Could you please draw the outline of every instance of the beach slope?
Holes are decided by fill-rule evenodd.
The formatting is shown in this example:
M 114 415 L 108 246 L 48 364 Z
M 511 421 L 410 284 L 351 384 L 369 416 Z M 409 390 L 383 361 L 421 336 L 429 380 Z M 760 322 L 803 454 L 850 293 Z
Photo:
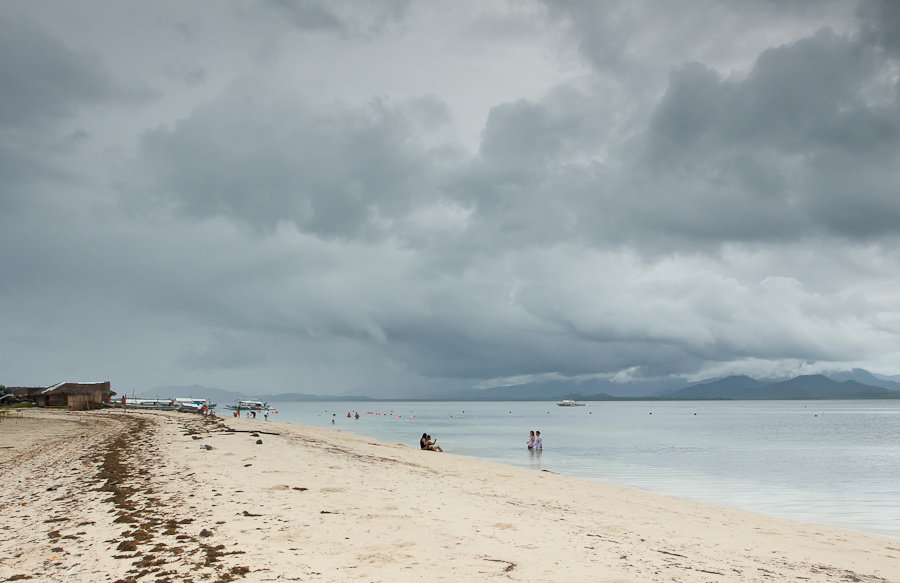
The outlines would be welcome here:
M 612 487 L 590 481 L 372 440 L 332 430 L 253 420 L 163 412 L 121 411 L 72 412 L 31 410 L 0 423 L 0 581 L 218 582 L 227 581 L 395 582 L 524 581 L 593 582 L 767 582 L 796 580 L 816 582 L 900 582 L 900 540 L 799 523 Z

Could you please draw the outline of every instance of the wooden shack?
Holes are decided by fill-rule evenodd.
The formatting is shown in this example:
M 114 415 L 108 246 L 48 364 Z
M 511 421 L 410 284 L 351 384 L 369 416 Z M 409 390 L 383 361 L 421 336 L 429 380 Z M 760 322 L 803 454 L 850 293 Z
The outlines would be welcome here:
M 29 397 L 40 407 L 66 407 L 70 410 L 77 411 L 96 409 L 100 408 L 102 402 L 111 394 L 111 382 L 88 382 L 84 383 L 68 382 L 62 382 L 43 389 Z

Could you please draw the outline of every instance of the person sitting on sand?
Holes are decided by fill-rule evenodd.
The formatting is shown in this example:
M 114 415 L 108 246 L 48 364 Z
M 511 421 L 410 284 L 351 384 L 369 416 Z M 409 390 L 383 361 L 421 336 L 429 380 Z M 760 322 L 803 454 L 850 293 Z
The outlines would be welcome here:
M 435 445 L 435 440 L 431 440 L 431 436 L 424 432 L 420 441 L 420 449 L 425 450 L 443 452 L 442 447 Z
M 527 444 L 526 444 L 528 449 L 532 449 L 534 447 L 535 443 L 535 432 L 532 430 L 529 437 Z

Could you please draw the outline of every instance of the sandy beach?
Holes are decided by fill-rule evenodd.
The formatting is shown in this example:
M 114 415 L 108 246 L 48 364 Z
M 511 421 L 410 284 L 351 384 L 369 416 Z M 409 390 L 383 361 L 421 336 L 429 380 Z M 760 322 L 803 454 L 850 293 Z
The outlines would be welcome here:
M 410 444 L 381 443 L 339 431 L 255 420 L 163 412 L 109 410 L 83 413 L 30 409 L 0 422 L 0 581 L 220 582 L 231 581 L 396 582 L 400 581 L 717 582 L 759 581 L 866 582 L 900 581 L 900 540 L 790 521 L 617 488 L 582 479 L 512 467 L 444 453 L 425 452 Z

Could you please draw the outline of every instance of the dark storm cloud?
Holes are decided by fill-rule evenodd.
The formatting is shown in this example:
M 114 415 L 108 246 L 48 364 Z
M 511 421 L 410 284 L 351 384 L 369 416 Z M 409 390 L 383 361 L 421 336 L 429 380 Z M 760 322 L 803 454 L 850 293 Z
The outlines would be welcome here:
M 896 361 L 900 122 L 896 6 L 888 2 L 650 2 L 436 3 L 357 3 L 272 0 L 198 9 L 194 4 L 152 4 L 137 12 L 95 3 L 96 19 L 62 2 L 52 14 L 22 2 L 0 25 L 0 122 L 3 222 L 0 355 L 8 375 L 94 376 L 99 368 L 148 386 L 198 383 L 242 390 L 261 382 L 277 391 L 417 396 L 446 387 L 515 385 L 534 381 L 794 372 L 799 366 Z M 154 102 L 121 87 L 145 78 Z
M 900 4 L 892 0 L 874 0 L 861 3 L 858 12 L 860 18 L 862 22 L 862 32 L 866 41 L 874 44 L 883 50 L 896 56 L 900 53 Z
M 478 173 L 479 209 L 490 214 L 507 201 L 510 213 L 497 218 L 510 227 L 533 205 L 543 205 L 532 217 L 572 216 L 567 229 L 560 220 L 558 236 L 565 239 L 577 232 L 597 242 L 625 242 L 647 248 L 681 245 L 716 245 L 733 241 L 799 240 L 828 230 L 848 237 L 869 238 L 896 234 L 900 226 L 900 198 L 895 196 L 900 147 L 900 99 L 889 81 L 898 61 L 867 42 L 875 36 L 858 33 L 842 35 L 825 28 L 805 38 L 763 51 L 747 73 L 726 76 L 699 62 L 681 64 L 670 72 L 666 90 L 649 115 L 646 130 L 623 142 L 614 137 L 623 130 L 596 122 L 594 107 L 604 102 L 600 93 L 593 104 L 584 99 L 561 120 L 547 102 L 519 102 L 495 107 L 487 123 L 480 158 L 485 170 Z M 609 153 L 586 141 L 577 141 L 577 148 L 561 149 L 561 140 L 576 141 L 580 133 L 604 143 Z M 589 131 L 579 131 L 579 123 L 593 125 Z M 543 225 L 536 220 L 531 225 L 539 232 Z
M 108 98 L 112 93 L 112 85 L 97 58 L 73 51 L 37 25 L 25 20 L 12 21 L 0 15 L 0 51 L 3 55 L 0 65 L 0 123 L 5 128 L 19 129 L 48 126 L 62 118 L 72 115 L 78 106 Z
M 518 182 L 533 181 L 536 174 L 540 176 L 547 172 L 547 166 L 555 161 L 562 154 L 565 143 L 578 134 L 585 118 L 554 111 L 552 103 L 536 104 L 523 100 L 493 107 L 488 117 L 480 146 L 481 161 L 496 179 L 506 182 L 513 181 Z
M 839 36 L 828 30 L 814 36 L 762 53 L 746 79 L 725 79 L 701 64 L 685 65 L 672 73 L 667 91 L 654 113 L 648 132 L 646 170 L 654 176 L 654 191 L 644 191 L 645 199 L 660 201 L 663 208 L 688 208 L 687 212 L 658 216 L 660 228 L 702 235 L 704 230 L 718 238 L 753 239 L 771 236 L 798 237 L 822 227 L 849 236 L 867 237 L 899 232 L 900 199 L 893 195 L 900 142 L 900 100 L 871 103 L 865 99 L 866 88 L 874 85 L 891 61 L 879 60 L 859 39 Z
M 315 111 L 301 100 L 271 104 L 257 99 L 227 100 L 208 105 L 171 129 L 159 129 L 147 134 L 142 142 L 155 183 L 154 190 L 176 204 L 180 211 L 198 217 L 222 216 L 260 228 L 271 229 L 280 221 L 289 221 L 306 231 L 329 237 L 367 236 L 372 218 L 393 216 L 414 205 L 416 197 L 425 195 L 430 162 L 416 132 L 416 112 L 423 109 L 432 113 L 434 121 L 446 116 L 444 105 L 432 99 L 422 99 L 409 104 L 410 111 L 377 100 L 361 108 L 337 107 L 327 112 Z
M 468 235 L 495 248 L 519 248 L 523 245 L 559 242 L 591 236 L 591 231 L 600 226 L 581 214 L 606 196 L 606 171 L 596 159 L 606 149 L 612 124 L 603 109 L 601 99 L 571 88 L 557 88 L 539 102 L 522 100 L 493 107 L 489 112 L 477 157 L 467 164 L 456 167 L 446 181 L 448 194 L 465 206 L 476 209 Z
M 275 8 L 286 16 L 294 26 L 305 31 L 344 31 L 346 26 L 336 13 L 332 10 L 328 3 L 314 0 L 266 0 L 266 3 Z
M 600 249 L 623 244 L 649 253 L 647 259 L 707 252 L 712 260 L 729 245 L 819 244 L 831 234 L 890 246 L 900 230 L 900 200 L 897 196 L 900 110 L 894 87 L 889 87 L 897 61 L 873 45 L 859 30 L 842 35 L 826 27 L 794 41 L 761 51 L 746 73 L 724 74 L 697 61 L 680 64 L 671 71 L 666 88 L 641 127 L 641 117 L 632 118 L 631 136 L 595 112 L 604 105 L 605 95 L 569 100 L 567 108 L 558 108 L 550 95 L 539 102 L 522 100 L 494 107 L 486 123 L 478 159 L 464 172 L 455 192 L 477 209 L 469 232 L 499 248 L 589 241 Z M 547 310 L 567 296 L 565 284 L 582 290 L 582 282 L 567 282 L 568 272 L 536 278 L 519 271 L 515 276 L 534 284 L 519 293 L 525 313 L 547 326 L 533 335 L 514 333 L 509 352 L 498 350 L 489 338 L 466 338 L 468 347 L 483 345 L 494 367 L 470 369 L 483 376 L 508 374 L 517 366 L 529 373 L 555 371 L 574 376 L 593 370 L 621 370 L 633 365 L 650 375 L 689 372 L 713 363 L 745 358 L 765 359 L 837 360 L 854 349 L 851 342 L 837 343 L 806 325 L 784 326 L 784 322 L 799 322 L 818 308 L 814 297 L 793 279 L 774 280 L 752 293 L 753 285 L 729 291 L 727 280 L 700 282 L 684 272 L 677 287 L 658 290 L 667 297 L 684 285 L 688 300 L 667 306 L 660 317 L 680 319 L 682 314 L 693 314 L 683 332 L 658 331 L 647 315 L 635 313 L 627 325 L 612 312 L 602 311 L 593 325 L 585 316 L 596 309 L 591 298 L 580 298 L 557 310 Z M 786 301 L 783 317 L 775 304 L 744 315 L 740 302 L 720 302 L 717 293 L 735 294 L 749 303 L 754 292 Z M 559 361 L 539 342 L 552 330 L 567 330 L 558 339 L 568 357 Z M 655 302 L 652 289 L 629 290 L 633 302 Z M 596 289 L 597 301 L 617 303 L 617 290 Z M 456 356 L 456 370 L 465 370 L 466 354 L 441 349 Z M 430 362 L 422 347 L 439 345 L 422 341 L 417 362 Z M 585 262 L 583 269 L 605 269 L 602 262 Z M 761 322 L 777 331 L 751 332 Z M 693 287 L 706 287 L 707 294 L 695 295 Z M 590 27 L 589 17 L 577 26 Z
M 79 106 L 109 98 L 111 91 L 110 81 L 96 59 L 73 51 L 37 25 L 27 20 L 14 20 L 0 16 L 0 98 L 0 172 L 4 178 L 0 189 L 0 207 L 9 213 L 18 206 L 22 194 L 15 189 L 45 177 L 60 177 L 61 171 L 49 157 L 68 148 L 65 137 L 53 131 L 54 124 L 73 115 Z
M 212 341 L 207 345 L 200 348 L 189 348 L 177 358 L 177 364 L 189 370 L 220 370 L 241 369 L 246 367 L 263 365 L 266 361 L 266 357 L 261 349 L 244 336 L 238 337 L 234 334 L 217 332 L 213 336 Z
M 0 112 L 0 173 L 4 177 L 0 186 L 0 207 L 8 212 L 19 211 L 31 189 L 42 195 L 49 183 L 63 188 L 72 181 L 78 182 L 77 172 L 68 167 L 67 157 L 76 151 L 81 141 L 90 141 L 91 131 L 77 125 L 78 114 L 93 106 L 112 103 L 133 104 L 145 102 L 154 95 L 148 88 L 130 89 L 119 85 L 110 76 L 99 55 L 71 48 L 41 26 L 26 18 L 13 19 L 0 14 Z
M 359 34 L 366 35 L 379 32 L 387 25 L 401 21 L 409 5 L 409 0 L 379 0 L 375 2 L 369 2 L 364 6 L 357 4 L 342 7 L 339 3 L 317 0 L 264 0 L 265 4 L 272 8 L 279 16 L 286 17 L 295 28 L 303 32 L 319 32 L 343 34 Z

